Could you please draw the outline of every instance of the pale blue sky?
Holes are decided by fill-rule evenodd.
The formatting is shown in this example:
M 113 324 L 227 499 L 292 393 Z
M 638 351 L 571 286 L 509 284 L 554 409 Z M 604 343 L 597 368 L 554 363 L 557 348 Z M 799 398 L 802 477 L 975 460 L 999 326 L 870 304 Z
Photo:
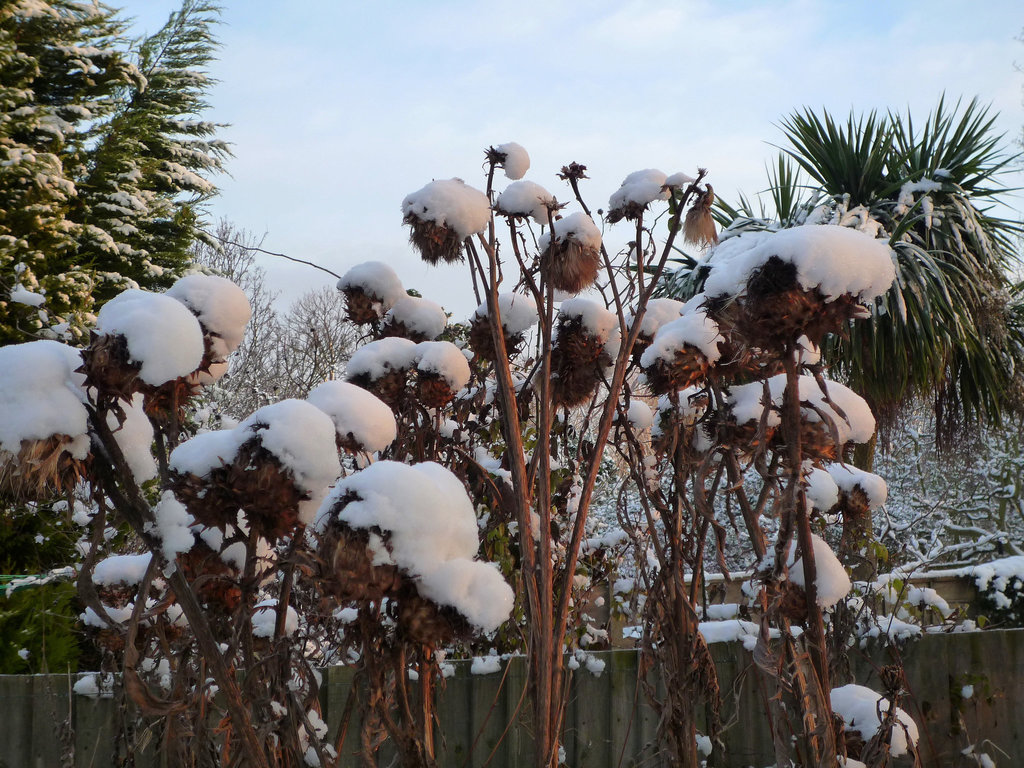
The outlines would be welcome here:
M 402 198 L 432 179 L 456 176 L 482 187 L 482 151 L 489 145 L 516 140 L 532 154 L 529 178 L 566 200 L 569 192 L 554 176 L 560 166 L 574 160 L 588 165 L 592 179 L 583 190 L 594 207 L 602 207 L 627 172 L 653 166 L 669 173 L 707 167 L 717 192 L 729 199 L 764 188 L 764 164 L 774 158 L 778 119 L 805 105 L 835 111 L 908 108 L 923 119 L 944 90 L 949 98 L 977 96 L 1000 112 L 999 126 L 1017 140 L 1024 122 L 1024 77 L 1014 66 L 1024 62 L 1024 9 L 1018 0 L 835 3 L 789 0 L 768 3 L 697 0 L 466 2 L 332 2 L 328 0 L 228 0 L 219 33 L 223 46 L 211 74 L 220 81 L 210 95 L 212 119 L 231 124 L 222 134 L 235 149 L 212 212 L 266 238 L 264 247 L 324 264 L 338 273 L 371 257 L 393 262 L 405 282 L 463 316 L 472 309 L 467 276 L 461 267 L 426 268 L 409 250 L 399 208 Z M 332 280 L 314 270 L 268 259 L 263 262 L 286 299 Z M 121 0 L 126 15 L 136 17 L 139 30 L 154 31 L 179 4 L 170 0 Z

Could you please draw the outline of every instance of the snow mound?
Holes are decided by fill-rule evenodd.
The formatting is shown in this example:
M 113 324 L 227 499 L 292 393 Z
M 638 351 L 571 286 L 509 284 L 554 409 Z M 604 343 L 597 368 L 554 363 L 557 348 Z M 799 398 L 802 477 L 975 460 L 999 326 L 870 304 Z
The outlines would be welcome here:
M 585 248 L 599 249 L 601 244 L 601 233 L 595 223 L 585 213 L 576 212 L 554 222 L 554 241 L 558 243 L 568 240 L 574 240 Z M 551 242 L 551 233 L 544 233 L 538 240 L 538 246 L 542 252 L 547 250 Z
M 381 532 L 387 536 L 388 553 L 395 564 L 416 583 L 421 595 L 439 604 L 452 607 L 484 632 L 494 631 L 510 615 L 514 594 L 495 566 L 474 560 L 479 546 L 477 521 L 473 503 L 458 478 L 439 464 L 428 462 L 412 465 L 390 461 L 379 461 L 339 482 L 323 504 L 317 520 L 317 528 L 322 531 L 334 515 L 335 503 L 348 496 L 356 497 L 336 513 L 337 520 L 354 528 Z
M 705 310 L 697 308 L 661 326 L 654 336 L 652 342 L 644 351 L 641 357 L 641 367 L 648 368 L 652 366 L 660 359 L 668 363 L 673 362 L 677 353 L 686 345 L 696 348 L 713 364 L 721 358 L 719 343 L 723 340 L 716 322 L 709 318 Z
M 895 268 L 891 249 L 886 241 L 846 227 L 831 225 L 807 225 L 774 232 L 750 232 L 722 241 L 709 256 L 711 270 L 703 288 L 709 296 L 741 294 L 752 273 L 774 256 L 796 266 L 798 283 L 806 290 L 818 289 L 828 300 L 848 294 L 861 301 L 869 301 L 883 294 L 895 280 Z
M 842 716 L 846 724 L 846 728 L 858 731 L 865 741 L 870 740 L 880 728 L 881 724 L 879 713 L 884 717 L 889 710 L 889 701 L 869 688 L 854 684 L 850 684 L 832 689 L 830 697 L 833 711 Z M 918 728 L 912 717 L 900 708 L 896 708 L 896 722 L 892 730 L 890 745 L 890 752 L 895 758 L 908 753 L 908 746 L 916 745 L 919 735 Z
M 151 293 L 137 289 L 130 289 L 121 293 L 102 307 L 97 317 L 96 332 L 102 335 L 119 335 L 125 337 L 130 360 L 141 365 L 140 378 L 146 383 L 155 386 L 189 375 L 201 365 L 204 352 L 203 333 L 198 321 L 185 305 L 168 295 Z
M 414 358 L 418 372 L 430 374 L 436 374 L 445 380 L 452 391 L 459 391 L 468 384 L 470 377 L 470 369 L 467 359 L 460 349 L 452 343 L 447 341 L 429 341 L 416 344 Z
M 339 280 L 337 284 L 337 290 L 358 289 L 368 295 L 376 298 L 380 301 L 383 311 L 386 311 L 407 294 L 395 270 L 388 264 L 378 261 L 368 261 L 356 265 L 347 271 Z
M 816 570 L 815 584 L 817 589 L 817 603 L 821 608 L 829 609 L 849 594 L 852 586 L 848 574 L 831 548 L 825 541 L 816 535 L 812 534 L 813 553 Z M 787 564 L 789 568 L 789 580 L 801 588 L 806 588 L 802 558 L 796 558 L 796 541 L 791 543 Z
M 652 338 L 663 325 L 680 317 L 684 306 L 683 302 L 667 298 L 654 298 L 648 302 L 642 319 L 640 333 L 647 337 Z M 635 316 L 635 312 L 629 312 L 626 317 L 626 327 L 632 327 Z
M 826 469 L 841 491 L 848 494 L 852 492 L 855 488 L 859 488 L 866 494 L 870 508 L 875 509 L 885 504 L 887 497 L 887 483 L 879 476 L 850 465 L 833 463 L 826 466 Z
M 397 425 L 392 411 L 385 403 L 371 393 L 351 383 L 340 381 L 328 381 L 320 384 L 310 392 L 306 400 L 331 417 L 338 435 L 342 440 L 351 439 L 368 452 L 381 451 L 393 442 L 397 435 Z
M 165 293 L 179 301 L 191 310 L 211 336 L 213 360 L 222 360 L 239 347 L 251 315 L 250 303 L 243 290 L 230 280 L 222 277 L 202 274 L 193 274 L 180 278 Z
M 668 200 L 671 192 L 665 188 L 667 177 L 665 173 L 655 169 L 646 169 L 630 173 L 623 181 L 618 190 L 612 194 L 609 200 L 609 211 L 613 215 L 617 212 L 621 212 L 632 206 L 641 208 L 656 200 Z
M 406 295 L 397 301 L 388 311 L 385 317 L 385 323 L 402 323 L 409 331 L 433 340 L 442 333 L 447 324 L 447 315 L 439 304 L 424 298 L 410 296 Z
M 531 297 L 524 294 L 514 293 L 504 293 L 498 295 L 498 309 L 504 331 L 511 336 L 516 336 L 523 333 L 538 322 L 538 313 L 535 300 Z M 475 311 L 472 319 L 484 318 L 488 316 L 487 304 L 483 303 Z
M 511 180 L 519 180 L 523 177 L 530 166 L 530 157 L 526 150 L 516 142 L 508 142 L 495 147 L 496 151 L 504 155 L 504 160 L 498 163 L 502 167 L 507 178 Z
M 57 341 L 44 340 L 0 347 L 0 450 L 17 455 L 24 440 L 44 440 L 55 435 L 66 435 L 73 440 L 63 448 L 74 458 L 81 460 L 88 455 L 90 444 L 88 433 L 88 414 L 84 405 L 85 396 L 81 386 L 85 377 L 75 372 L 83 363 L 78 351 Z
M 543 226 L 548 226 L 548 204 L 554 202 L 555 197 L 542 186 L 531 181 L 516 181 L 508 186 L 498 197 L 495 203 L 494 209 L 497 213 L 508 216 L 529 216 L 537 223 Z
M 402 203 L 402 212 L 405 217 L 413 217 L 448 227 L 455 231 L 460 240 L 484 231 L 490 220 L 490 205 L 486 195 L 482 192 L 465 184 L 461 179 L 435 180 L 417 191 L 406 196 Z
M 392 371 L 405 371 L 413 367 L 415 354 L 416 343 L 408 339 L 397 337 L 388 337 L 368 343 L 355 351 L 346 366 L 346 378 L 351 379 L 358 376 L 365 376 L 372 380 L 376 380 Z

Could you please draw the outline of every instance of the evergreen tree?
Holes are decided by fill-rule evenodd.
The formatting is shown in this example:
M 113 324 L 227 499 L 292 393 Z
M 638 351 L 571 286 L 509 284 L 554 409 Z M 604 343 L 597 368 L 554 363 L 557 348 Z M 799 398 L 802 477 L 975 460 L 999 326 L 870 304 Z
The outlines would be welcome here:
M 135 45 L 124 37 L 125 25 L 109 7 L 70 0 L 21 0 L 0 8 L 0 310 L 0 343 L 18 342 L 37 335 L 80 339 L 92 315 L 105 300 L 127 286 L 166 287 L 187 264 L 201 204 L 216 191 L 207 176 L 218 170 L 228 148 L 214 137 L 217 126 L 201 119 L 209 80 L 204 73 L 215 44 L 211 32 L 217 9 L 205 2 L 187 0 L 159 32 Z

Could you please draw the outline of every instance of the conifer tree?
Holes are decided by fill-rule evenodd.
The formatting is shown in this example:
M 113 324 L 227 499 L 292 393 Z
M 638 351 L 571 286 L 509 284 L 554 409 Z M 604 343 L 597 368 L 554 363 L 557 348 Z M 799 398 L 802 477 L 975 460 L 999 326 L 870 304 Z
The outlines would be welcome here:
M 216 7 L 198 0 L 187 0 L 156 35 L 134 43 L 125 37 L 125 25 L 109 7 L 66 0 L 9 3 L 0 13 L 0 310 L 0 343 L 18 342 L 37 336 L 80 340 L 90 318 L 106 299 L 128 286 L 166 287 L 189 261 L 189 250 L 196 237 L 201 204 L 217 191 L 207 176 L 218 170 L 228 147 L 214 137 L 217 125 L 200 119 L 210 81 L 203 71 L 212 58 Z

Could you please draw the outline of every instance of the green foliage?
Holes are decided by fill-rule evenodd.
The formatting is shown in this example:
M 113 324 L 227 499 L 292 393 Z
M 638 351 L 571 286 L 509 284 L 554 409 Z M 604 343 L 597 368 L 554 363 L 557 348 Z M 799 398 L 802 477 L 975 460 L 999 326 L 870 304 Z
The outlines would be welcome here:
M 110 7 L 68 0 L 6 4 L 0 10 L 0 311 L 0 343 L 20 342 L 37 335 L 80 340 L 98 306 L 127 286 L 164 287 L 187 265 L 202 203 L 216 190 L 206 177 L 219 168 L 227 146 L 212 137 L 217 126 L 200 119 L 209 82 L 203 71 L 215 48 L 211 33 L 216 9 L 203 1 L 187 0 L 161 31 L 136 45 L 124 37 L 125 24 Z M 21 288 L 38 296 L 26 303 Z
M 71 582 L 58 582 L 20 589 L 7 596 L 0 589 L 0 674 L 22 674 L 76 671 L 80 652 L 75 627 L 76 619 L 75 612 L 76 588 Z
M 768 194 L 758 209 L 743 195 L 735 206 L 719 201 L 715 216 L 726 229 L 723 238 L 752 229 L 776 229 L 822 222 L 850 226 L 890 240 L 895 256 L 898 279 L 872 309 L 872 322 L 852 324 L 848 334 L 830 337 L 824 354 L 832 369 L 865 396 L 883 423 L 890 421 L 911 399 L 934 397 L 941 441 L 946 442 L 966 423 L 996 423 L 1022 406 L 1021 387 L 1016 374 L 1024 360 L 1024 329 L 1019 288 L 1007 277 L 1017 264 L 1015 246 L 1021 225 L 990 212 L 1007 191 L 999 177 L 1017 157 L 1003 151 L 1003 137 L 993 133 L 995 117 L 975 100 L 949 108 L 943 98 L 922 126 L 916 126 L 910 114 L 852 116 L 843 122 L 805 108 L 780 123 L 788 144 L 769 173 Z M 684 299 L 700 291 L 707 269 L 685 255 L 678 270 L 666 281 L 664 292 Z

